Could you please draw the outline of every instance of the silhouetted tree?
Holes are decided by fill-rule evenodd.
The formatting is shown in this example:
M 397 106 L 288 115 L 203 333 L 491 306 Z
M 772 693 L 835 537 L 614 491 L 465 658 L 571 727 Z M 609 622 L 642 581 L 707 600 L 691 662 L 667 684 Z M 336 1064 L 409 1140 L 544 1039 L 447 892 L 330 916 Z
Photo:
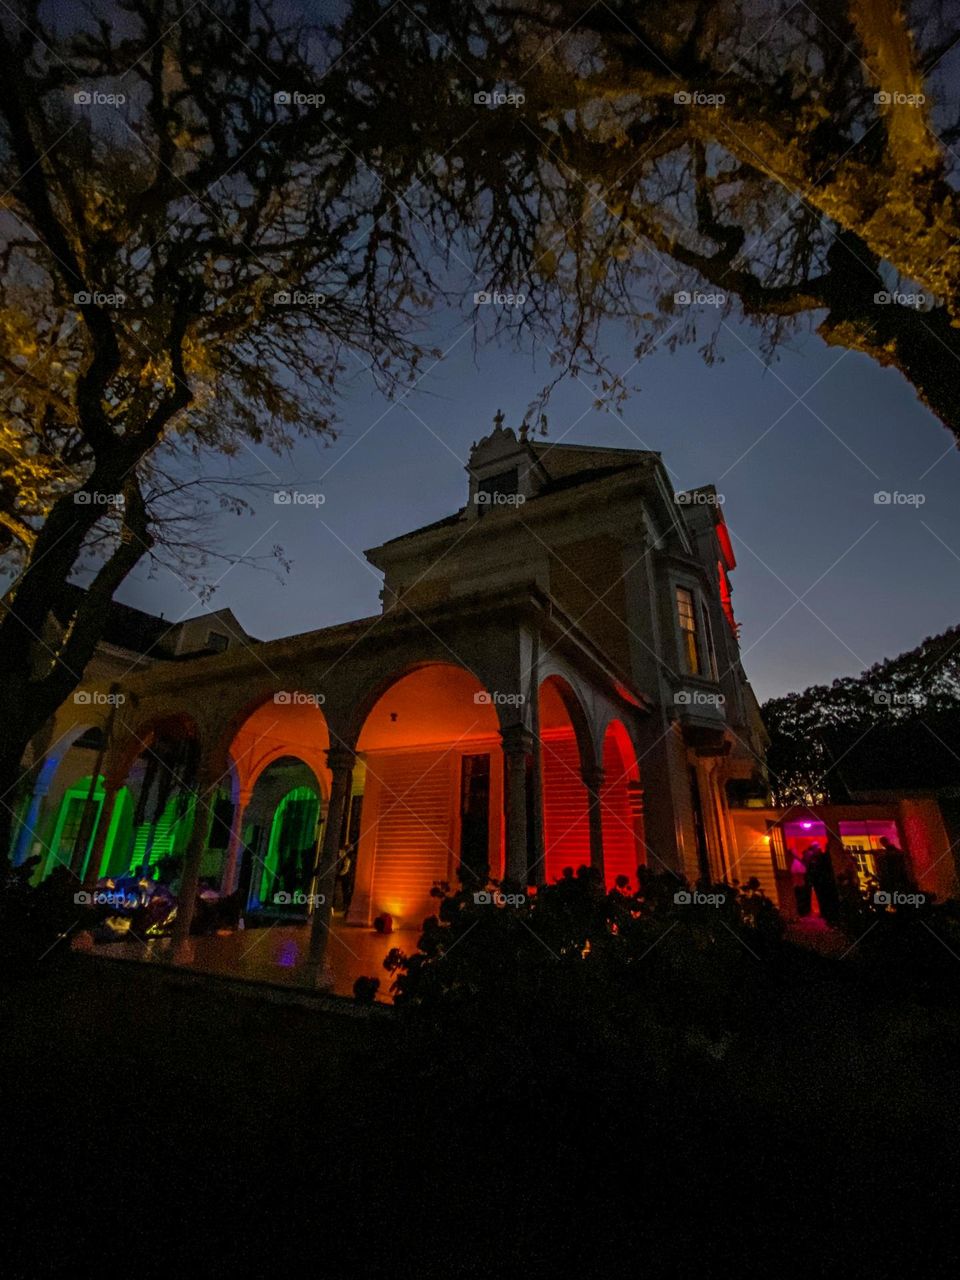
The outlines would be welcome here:
M 874 665 L 857 677 L 847 677 L 767 701 L 761 710 L 771 738 L 768 754 L 771 787 L 777 804 L 809 803 L 845 799 L 851 791 L 883 790 L 892 787 L 935 787 L 960 778 L 960 628 L 951 628 L 908 652 Z
M 960 202 L 956 188 L 960 118 L 956 90 L 960 50 L 960 12 L 935 0 L 744 4 L 743 0 L 684 0 L 661 4 L 561 0 L 412 0 L 383 12 L 377 0 L 359 0 L 352 16 L 362 77 L 391 103 L 411 76 L 434 99 L 450 139 L 435 178 L 455 208 L 460 194 L 474 195 L 482 218 L 480 286 L 526 295 L 512 321 L 539 329 L 560 360 L 596 363 L 596 322 L 601 315 L 625 316 L 636 323 L 640 355 L 661 339 L 671 346 L 707 332 L 703 353 L 713 359 L 723 317 L 735 306 L 760 328 L 767 356 L 807 316 L 826 343 L 861 352 L 902 372 L 924 402 L 955 434 L 960 432 Z M 685 305 L 697 288 L 709 290 L 709 306 Z M 615 378 L 600 377 L 598 393 L 622 390 Z M 473 102 L 477 91 L 491 100 L 496 109 Z M 409 52 L 402 62 L 393 53 L 399 43 Z
M 338 386 L 346 367 L 369 367 L 382 386 L 393 388 L 412 376 L 426 352 L 409 337 L 410 320 L 432 294 L 417 221 L 391 194 L 411 163 L 390 129 L 376 132 L 376 110 L 344 79 L 336 34 L 284 23 L 271 8 L 234 0 L 118 0 L 93 15 L 77 8 L 55 12 L 38 0 L 17 0 L 0 15 L 0 181 L 6 194 L 0 241 L 6 289 L 0 320 L 0 377 L 6 408 L 0 431 L 0 552 L 14 580 L 0 614 L 0 848 L 4 852 L 22 755 L 30 739 L 77 684 L 101 634 L 108 601 L 142 557 L 190 557 L 198 542 L 178 521 L 195 522 L 200 492 L 233 504 L 243 500 L 216 485 L 217 457 L 240 455 L 252 443 L 283 451 L 295 436 L 329 436 Z M 74 573 L 89 570 L 89 587 L 63 631 L 48 628 L 48 611 Z

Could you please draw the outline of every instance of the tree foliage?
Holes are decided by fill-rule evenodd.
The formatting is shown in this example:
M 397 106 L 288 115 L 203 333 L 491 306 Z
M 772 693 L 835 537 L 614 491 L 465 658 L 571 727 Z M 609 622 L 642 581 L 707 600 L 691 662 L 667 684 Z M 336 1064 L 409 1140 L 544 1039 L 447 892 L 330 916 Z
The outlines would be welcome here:
M 526 307 L 513 323 L 538 329 L 558 358 L 569 366 L 571 349 L 600 372 L 596 341 L 598 318 L 615 315 L 634 321 L 640 355 L 656 344 L 697 341 L 708 360 L 715 357 L 724 319 L 735 306 L 759 328 L 767 357 L 802 323 L 811 322 L 825 341 L 900 370 L 931 410 L 955 433 L 960 431 L 960 225 L 955 144 L 960 132 L 957 92 L 960 26 L 956 9 L 931 0 L 903 6 L 895 0 L 749 5 L 740 0 L 680 0 L 666 4 L 609 3 L 585 6 L 576 0 L 417 0 L 382 11 L 376 0 L 361 0 L 352 19 L 358 36 L 380 18 L 359 46 L 358 58 L 387 99 L 399 95 L 410 63 L 396 63 L 399 42 L 435 90 L 451 143 L 437 172 L 452 211 L 461 192 L 478 198 L 478 259 L 469 261 L 484 286 L 525 292 Z M 598 392 L 623 391 L 619 380 L 599 374 Z M 501 94 L 500 106 L 476 104 L 475 93 Z M 712 305 L 685 305 L 706 286 Z
M 78 682 L 98 639 L 107 601 L 140 558 L 167 555 L 179 564 L 203 543 L 197 520 L 206 504 L 243 508 L 242 476 L 228 464 L 259 444 L 282 454 L 297 436 L 329 437 L 345 373 L 367 369 L 388 391 L 410 381 L 427 353 L 411 331 L 417 312 L 431 303 L 429 247 L 410 211 L 394 200 L 392 170 L 409 162 L 396 136 L 378 134 L 375 107 L 344 80 L 336 33 L 283 22 L 279 10 L 232 0 L 197 6 L 186 0 L 120 0 L 92 14 L 55 12 L 38 0 L 20 0 L 0 16 L 0 180 L 6 193 L 0 243 L 6 290 L 0 317 L 0 377 L 6 413 L 0 439 L 0 550 L 15 578 L 0 623 L 2 758 L 15 769 L 26 742 Z M 92 574 L 89 587 L 60 641 L 45 635 L 49 604 L 81 568 Z
M 960 775 L 960 626 L 928 639 L 913 650 L 881 662 L 855 677 L 846 677 L 767 701 L 761 709 L 771 738 L 768 759 L 771 785 L 777 805 L 847 799 L 851 791 L 885 790 L 892 786 L 919 788 L 955 784 Z

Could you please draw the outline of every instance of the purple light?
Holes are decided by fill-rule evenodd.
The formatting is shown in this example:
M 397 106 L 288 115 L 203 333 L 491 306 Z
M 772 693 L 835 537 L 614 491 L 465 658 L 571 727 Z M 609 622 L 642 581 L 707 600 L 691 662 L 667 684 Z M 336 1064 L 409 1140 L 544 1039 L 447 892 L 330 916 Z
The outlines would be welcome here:
M 810 821 L 805 821 L 801 823 L 802 829 L 810 829 L 814 824 Z

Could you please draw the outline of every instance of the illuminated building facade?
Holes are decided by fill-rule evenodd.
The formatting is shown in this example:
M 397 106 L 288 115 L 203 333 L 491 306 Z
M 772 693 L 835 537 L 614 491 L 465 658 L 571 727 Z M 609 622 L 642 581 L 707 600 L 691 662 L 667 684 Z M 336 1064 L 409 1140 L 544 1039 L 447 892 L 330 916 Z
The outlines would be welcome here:
M 764 734 L 754 696 L 741 666 L 730 579 L 736 564 L 720 496 L 710 487 L 676 494 L 658 453 L 543 442 L 505 428 L 500 414 L 493 430 L 470 451 L 466 504 L 454 514 L 366 552 L 384 576 L 381 614 L 270 642 L 253 641 L 227 610 L 172 627 L 142 614 L 144 635 L 102 646 L 75 701 L 65 704 L 34 751 L 20 810 L 17 857 L 40 853 L 42 875 L 61 862 L 87 876 L 161 867 L 165 859 L 183 858 L 185 883 L 203 880 L 240 895 L 247 911 L 302 914 L 319 848 L 351 850 L 347 920 L 362 925 L 387 912 L 398 925 L 418 924 L 431 910 L 430 886 L 495 879 L 536 886 L 582 864 L 593 865 L 609 885 L 644 864 L 714 881 L 735 873 L 740 862 L 731 805 L 764 798 Z

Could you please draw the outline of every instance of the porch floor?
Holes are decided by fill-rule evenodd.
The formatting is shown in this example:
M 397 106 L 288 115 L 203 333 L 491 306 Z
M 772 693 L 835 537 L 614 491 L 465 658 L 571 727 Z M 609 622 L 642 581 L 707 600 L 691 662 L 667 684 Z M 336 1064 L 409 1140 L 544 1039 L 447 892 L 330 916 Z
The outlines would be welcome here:
M 258 928 L 250 928 L 223 936 L 194 937 L 194 960 L 186 967 L 195 972 L 206 972 L 228 977 L 298 986 L 304 983 L 304 964 L 309 944 L 309 926 L 305 924 L 276 924 Z M 387 936 L 369 928 L 344 925 L 342 921 L 334 920 L 326 956 L 334 981 L 333 994 L 352 997 L 354 981 L 361 975 L 380 978 L 379 1000 L 389 1002 L 392 977 L 383 967 L 383 960 L 391 948 L 398 947 L 408 953 L 415 951 L 420 930 L 399 930 Z M 111 958 L 162 963 L 169 963 L 170 939 L 157 939 L 144 942 L 132 940 L 94 945 L 93 954 Z
M 297 987 L 305 984 L 304 964 L 309 944 L 308 924 L 274 924 L 238 931 L 225 936 L 194 937 L 194 960 L 186 967 L 194 972 Z M 393 1002 L 390 992 L 391 976 L 383 967 L 383 958 L 396 946 L 408 954 L 415 952 L 420 929 L 398 930 L 387 936 L 366 927 L 346 926 L 341 919 L 333 921 L 327 955 L 335 995 L 352 996 L 354 983 L 361 975 L 380 978 L 379 1002 Z M 813 917 L 788 922 L 787 939 L 828 956 L 840 956 L 851 948 L 851 940 L 842 932 Z M 109 958 L 169 964 L 170 939 L 156 939 L 148 941 L 132 940 L 94 945 L 92 953 Z
M 855 945 L 852 939 L 843 931 L 829 925 L 819 916 L 811 916 L 796 918 L 787 922 L 786 937 L 788 941 L 808 947 L 828 957 L 841 957 Z

